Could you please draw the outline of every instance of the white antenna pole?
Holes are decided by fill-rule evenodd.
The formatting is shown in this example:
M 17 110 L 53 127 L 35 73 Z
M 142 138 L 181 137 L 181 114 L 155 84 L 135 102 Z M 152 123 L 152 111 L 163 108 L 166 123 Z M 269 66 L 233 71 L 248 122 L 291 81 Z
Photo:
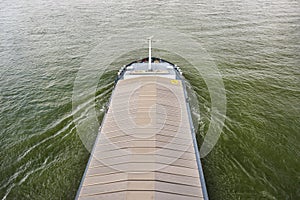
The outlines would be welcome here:
M 149 54 L 148 67 L 148 71 L 152 71 L 151 63 L 152 59 L 151 50 L 151 45 L 152 41 L 150 40 L 154 37 L 152 35 L 149 39 L 148 37 L 149 43 Z

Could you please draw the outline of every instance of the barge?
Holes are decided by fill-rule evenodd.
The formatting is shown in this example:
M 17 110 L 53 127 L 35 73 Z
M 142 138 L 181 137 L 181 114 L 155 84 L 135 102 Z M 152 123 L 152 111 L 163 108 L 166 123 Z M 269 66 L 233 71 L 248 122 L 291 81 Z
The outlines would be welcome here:
M 151 38 L 149 44 L 149 56 L 122 67 L 118 73 L 116 83 L 110 99 L 108 109 L 104 117 L 79 188 L 75 199 L 86 200 L 94 199 L 109 200 L 154 200 L 192 200 L 201 199 L 208 200 L 204 177 L 188 101 L 184 78 L 179 67 L 165 60 L 151 56 Z

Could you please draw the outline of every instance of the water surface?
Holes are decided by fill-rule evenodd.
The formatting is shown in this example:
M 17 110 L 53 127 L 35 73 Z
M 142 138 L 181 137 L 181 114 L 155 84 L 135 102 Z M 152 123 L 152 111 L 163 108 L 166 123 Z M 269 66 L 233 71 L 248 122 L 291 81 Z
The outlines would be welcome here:
M 5 199 L 74 199 L 89 155 L 78 136 L 75 124 L 76 119 L 72 110 L 72 100 L 73 84 L 80 66 L 93 48 L 103 39 L 113 34 L 130 29 L 148 27 L 159 29 L 175 29 L 189 36 L 201 44 L 214 60 L 223 78 L 227 99 L 227 113 L 225 125 L 221 136 L 213 151 L 203 159 L 204 170 L 210 199 L 300 199 L 299 171 L 300 111 L 300 37 L 300 15 L 299 2 L 295 0 L 213 1 L 189 1 L 169 0 L 139 1 L 135 0 L 111 1 L 76 0 L 72 1 L 46 0 L 25 1 L 21 0 L 1 0 L 0 5 L 0 145 L 0 198 Z M 198 135 L 199 145 L 208 128 L 210 113 L 210 97 L 204 81 L 185 66 L 184 72 L 198 96 L 201 114 L 201 124 Z M 99 123 L 103 114 L 103 108 L 109 97 L 113 85 L 114 71 L 109 71 L 99 82 L 96 98 Z M 92 94 L 77 112 L 82 116 L 90 107 L 84 106 L 86 102 L 94 100 Z M 186 45 L 180 41 L 175 41 L 180 46 Z M 169 58 L 177 58 L 170 52 Z M 119 58 L 120 65 L 126 59 Z M 118 44 L 109 48 L 118 48 Z M 86 133 L 93 135 L 97 133 Z

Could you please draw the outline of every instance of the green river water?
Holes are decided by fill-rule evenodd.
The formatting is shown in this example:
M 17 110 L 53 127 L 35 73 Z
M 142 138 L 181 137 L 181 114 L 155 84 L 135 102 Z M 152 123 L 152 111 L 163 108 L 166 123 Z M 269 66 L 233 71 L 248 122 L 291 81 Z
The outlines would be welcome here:
M 138 41 L 144 49 L 133 52 L 125 52 L 117 58 L 110 58 L 112 63 L 98 81 L 96 93 L 86 96 L 79 109 L 73 109 L 72 102 L 74 83 L 82 66 L 91 51 L 103 41 L 110 41 L 111 46 L 103 46 L 102 49 L 113 52 L 119 49 L 118 43 L 109 37 L 130 30 L 134 38 L 135 30 L 149 28 L 158 32 L 171 29 L 182 33 L 196 41 L 210 56 L 221 74 L 226 94 L 226 110 L 225 123 L 220 138 L 211 152 L 202 159 L 209 197 L 213 200 L 246 199 L 300 199 L 300 64 L 300 5 L 298 0 L 222 0 L 218 1 L 180 0 L 157 0 L 149 1 L 127 0 L 122 1 L 110 0 L 63 0 L 0 0 L 0 184 L 0 199 L 74 199 L 90 154 L 82 143 L 75 124 L 85 120 L 85 113 L 96 107 L 97 120 L 94 125 L 99 128 L 107 100 L 110 96 L 117 69 L 132 59 L 137 59 L 143 55 L 147 56 L 146 42 Z M 200 146 L 209 127 L 211 112 L 211 96 L 203 78 L 195 73 L 184 57 L 179 58 L 171 49 L 163 53 L 165 59 L 182 66 L 184 74 L 198 98 L 200 117 L 197 137 Z M 86 127 L 86 134 L 92 141 L 98 132 Z M 161 38 L 155 38 L 153 55 L 161 55 L 160 50 L 154 48 Z M 174 40 L 178 48 L 188 48 L 184 41 Z M 99 68 L 96 63 L 91 70 L 96 72 Z M 96 102 L 92 108 L 88 102 Z

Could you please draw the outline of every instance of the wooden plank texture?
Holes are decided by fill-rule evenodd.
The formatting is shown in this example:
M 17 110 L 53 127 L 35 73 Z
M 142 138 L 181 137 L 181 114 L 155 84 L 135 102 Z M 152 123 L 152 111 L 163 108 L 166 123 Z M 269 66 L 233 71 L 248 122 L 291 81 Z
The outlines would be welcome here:
M 153 76 L 147 76 L 123 80 L 119 80 L 113 92 L 110 104 L 98 136 L 79 191 L 78 199 L 105 199 L 109 200 L 126 199 L 130 200 L 165 199 L 203 199 L 202 191 L 192 138 L 184 92 L 181 80 L 174 80 L 166 78 Z

